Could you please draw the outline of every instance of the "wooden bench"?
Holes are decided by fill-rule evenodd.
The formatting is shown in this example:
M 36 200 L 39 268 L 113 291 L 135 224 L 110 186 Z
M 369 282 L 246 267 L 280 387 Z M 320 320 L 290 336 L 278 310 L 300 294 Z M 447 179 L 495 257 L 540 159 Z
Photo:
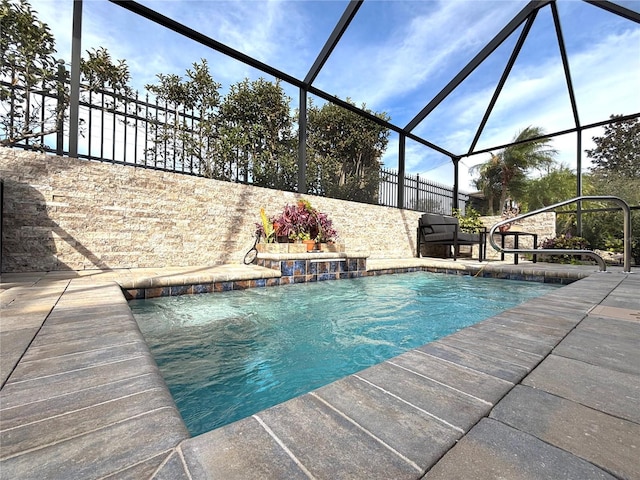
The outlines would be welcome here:
M 417 257 L 421 257 L 421 248 L 423 244 L 444 245 L 453 246 L 453 260 L 455 261 L 459 254 L 459 247 L 462 245 L 479 245 L 479 261 L 483 261 L 485 256 L 486 240 L 486 229 L 483 228 L 479 233 L 470 233 L 461 231 L 456 217 L 432 213 L 426 213 L 420 217 L 417 232 Z M 447 258 L 450 253 L 447 249 Z

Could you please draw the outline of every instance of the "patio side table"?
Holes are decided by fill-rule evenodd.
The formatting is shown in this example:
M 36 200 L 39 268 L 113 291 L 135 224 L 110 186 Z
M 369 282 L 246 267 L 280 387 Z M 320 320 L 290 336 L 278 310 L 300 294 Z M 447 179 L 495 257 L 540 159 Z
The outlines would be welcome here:
M 501 238 L 501 248 L 504 249 L 505 245 L 505 238 L 508 236 L 514 236 L 514 249 L 519 249 L 519 237 L 524 236 L 531 236 L 533 239 L 533 249 L 537 249 L 538 234 L 534 233 L 515 231 L 508 231 L 504 232 L 497 232 Z M 514 255 L 514 265 L 518 265 L 518 255 L 516 252 Z M 537 263 L 537 255 L 533 253 L 533 263 Z M 505 254 L 503 250 L 501 253 L 501 261 L 504 261 Z

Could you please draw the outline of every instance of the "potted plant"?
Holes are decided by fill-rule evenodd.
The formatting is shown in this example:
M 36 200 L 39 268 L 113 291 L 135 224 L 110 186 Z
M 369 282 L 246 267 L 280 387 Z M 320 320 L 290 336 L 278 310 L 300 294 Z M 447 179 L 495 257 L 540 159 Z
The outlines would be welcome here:
M 302 232 L 295 235 L 293 239 L 295 243 L 301 243 L 305 245 L 305 250 L 310 251 L 314 250 L 316 245 L 316 240 L 311 238 L 310 233 L 306 232 Z
M 339 248 L 336 242 L 337 238 L 337 232 L 334 228 L 331 219 L 324 213 L 318 212 L 316 216 L 318 228 L 318 235 L 316 239 L 317 242 L 321 251 L 339 251 Z
M 274 217 L 268 217 L 262 207 L 260 214 L 261 222 L 256 224 L 256 233 L 263 244 L 285 241 L 301 244 L 307 243 L 302 251 L 311 251 L 320 243 L 325 245 L 335 241 L 337 234 L 328 215 L 318 211 L 306 200 L 300 200 L 294 205 L 286 205 L 280 214 Z M 287 251 L 298 250 L 296 246 Z M 265 249 L 258 244 L 259 249 Z
M 282 253 L 287 253 L 288 251 L 287 244 L 281 242 L 281 237 L 278 236 L 281 229 L 277 219 L 268 217 L 263 206 L 260 210 L 261 223 L 256 223 L 256 235 L 258 238 L 259 243 L 256 243 L 257 252 Z
M 463 215 L 460 209 L 454 208 L 453 211 L 453 216 L 458 218 L 459 227 L 461 231 L 469 233 L 478 233 L 485 230 L 485 226 L 480 218 L 479 212 L 469 205 L 466 209 L 466 213 Z
M 299 200 L 296 205 L 286 205 L 281 213 L 275 220 L 279 225 L 279 230 L 278 235 L 287 237 L 294 242 L 300 242 L 304 239 L 315 239 L 318 233 L 317 223 L 315 218 L 316 212 L 309 202 L 304 200 Z
M 274 243 L 276 236 L 276 231 L 277 227 L 267 216 L 264 208 L 261 208 L 260 213 L 261 220 L 261 224 L 256 224 L 262 229 L 258 231 L 257 230 L 256 234 L 263 238 L 265 243 Z

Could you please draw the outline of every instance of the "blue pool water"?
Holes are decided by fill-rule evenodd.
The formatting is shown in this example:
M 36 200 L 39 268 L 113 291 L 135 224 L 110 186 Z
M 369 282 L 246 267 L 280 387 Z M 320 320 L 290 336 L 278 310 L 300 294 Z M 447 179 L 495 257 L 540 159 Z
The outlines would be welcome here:
M 456 331 L 544 293 L 556 287 L 539 283 L 510 281 L 418 272 L 399 275 L 387 275 L 357 279 L 301 284 L 209 294 L 131 301 L 131 308 L 191 434 L 196 435 L 235 421 Z

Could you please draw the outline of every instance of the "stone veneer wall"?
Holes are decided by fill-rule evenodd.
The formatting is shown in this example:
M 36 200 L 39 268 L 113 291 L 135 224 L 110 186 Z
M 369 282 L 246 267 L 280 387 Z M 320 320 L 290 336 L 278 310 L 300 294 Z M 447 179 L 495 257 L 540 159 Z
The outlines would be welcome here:
M 329 214 L 349 252 L 368 254 L 377 258 L 403 258 L 415 256 L 415 229 L 420 213 L 411 211 L 286 192 L 140 168 L 47 155 L 0 147 L 0 173 L 5 185 L 2 253 L 2 270 L 6 272 L 131 268 L 140 267 L 193 266 L 241 262 L 254 240 L 255 223 L 259 221 L 259 209 L 264 206 L 268 214 L 276 214 L 287 204 L 293 204 L 300 198 L 306 198 L 318 209 Z
M 420 212 L 364 204 L 274 190 L 128 166 L 80 160 L 0 147 L 0 175 L 4 181 L 2 272 L 74 270 L 209 265 L 241 262 L 246 252 L 252 245 L 260 208 L 265 207 L 268 214 L 276 214 L 287 204 L 295 203 L 299 197 L 308 199 L 314 207 L 330 215 L 348 252 L 379 258 L 405 258 L 415 256 L 417 224 Z

